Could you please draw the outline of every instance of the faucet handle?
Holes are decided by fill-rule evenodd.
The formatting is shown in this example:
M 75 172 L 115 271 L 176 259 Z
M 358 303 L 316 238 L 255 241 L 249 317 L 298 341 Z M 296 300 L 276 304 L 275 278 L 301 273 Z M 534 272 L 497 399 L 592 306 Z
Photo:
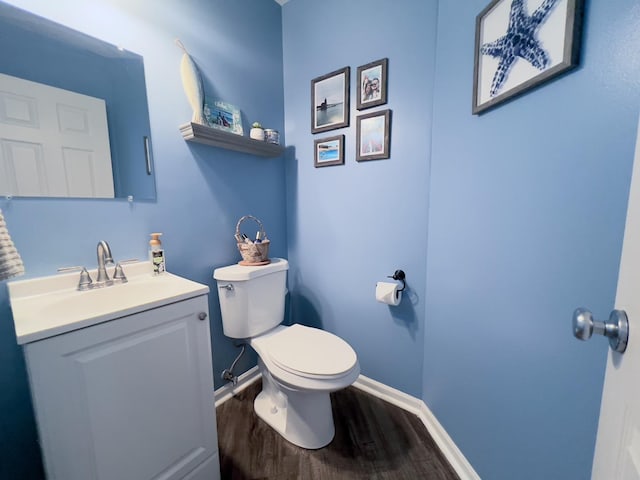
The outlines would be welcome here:
M 113 279 L 112 279 L 114 283 L 124 283 L 128 282 L 128 281 L 122 267 L 120 262 L 116 264 L 116 265 L 113 277 Z
M 82 267 L 82 270 L 80 274 L 80 278 L 77 289 L 80 291 L 85 291 L 91 289 L 92 287 L 93 282 L 89 273 L 86 268 L 87 267 Z
M 75 272 L 80 271 L 80 277 L 78 285 L 77 290 L 81 291 L 85 291 L 91 289 L 93 282 L 89 273 L 85 266 L 74 266 L 70 267 L 61 267 L 57 269 L 57 273 L 64 273 Z

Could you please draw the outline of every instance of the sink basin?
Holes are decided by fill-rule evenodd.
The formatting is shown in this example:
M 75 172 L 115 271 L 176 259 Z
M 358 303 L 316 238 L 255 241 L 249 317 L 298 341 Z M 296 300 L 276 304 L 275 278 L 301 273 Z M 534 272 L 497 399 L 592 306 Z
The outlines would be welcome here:
M 167 304 L 209 293 L 209 287 L 169 273 L 158 276 L 152 276 L 150 262 L 141 262 L 123 266 L 128 279 L 128 283 L 85 291 L 76 291 L 79 273 L 74 273 L 16 281 L 8 283 L 9 294 L 18 344 L 24 344 L 68 332 Z M 96 279 L 96 271 L 90 271 L 92 278 Z M 113 272 L 112 267 L 109 271 L 110 278 Z

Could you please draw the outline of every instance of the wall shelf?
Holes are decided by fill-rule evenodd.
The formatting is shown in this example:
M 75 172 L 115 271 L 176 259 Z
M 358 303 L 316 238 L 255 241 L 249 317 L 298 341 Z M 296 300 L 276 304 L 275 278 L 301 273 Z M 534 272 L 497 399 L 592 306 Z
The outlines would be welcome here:
M 217 147 L 256 155 L 266 157 L 276 157 L 281 156 L 284 152 L 283 146 L 252 139 L 247 137 L 230 133 L 206 126 L 191 122 L 182 125 L 179 127 L 184 139 L 190 142 L 194 142 Z

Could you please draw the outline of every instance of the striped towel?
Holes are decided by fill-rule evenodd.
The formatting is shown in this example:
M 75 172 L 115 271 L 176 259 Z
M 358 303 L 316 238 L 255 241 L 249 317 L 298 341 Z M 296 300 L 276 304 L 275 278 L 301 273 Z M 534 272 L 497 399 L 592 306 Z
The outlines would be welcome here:
M 4 280 L 19 275 L 24 274 L 24 266 L 22 260 L 9 235 L 3 215 L 0 209 L 0 280 Z

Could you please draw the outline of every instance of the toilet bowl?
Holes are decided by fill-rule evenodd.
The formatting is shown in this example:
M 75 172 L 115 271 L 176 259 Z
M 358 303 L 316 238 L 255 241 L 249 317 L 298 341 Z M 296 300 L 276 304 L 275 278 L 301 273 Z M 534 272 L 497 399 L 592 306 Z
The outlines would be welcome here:
M 280 326 L 248 342 L 259 356 L 259 368 L 262 375 L 263 389 L 254 402 L 255 413 L 290 442 L 307 449 L 316 449 L 330 444 L 335 432 L 329 393 L 345 388 L 354 383 L 360 372 L 356 354 L 346 342 L 333 334 L 313 328 L 295 324 L 289 327 Z
M 253 403 L 257 415 L 288 441 L 303 448 L 316 449 L 326 446 L 333 439 L 335 431 L 330 398 L 330 393 L 352 385 L 359 375 L 360 369 L 356 353 L 348 343 L 335 335 L 319 329 L 297 324 L 289 326 L 279 325 L 284 316 L 284 298 L 286 291 L 286 272 L 289 263 L 283 259 L 273 259 L 271 265 L 250 267 L 235 265 L 215 269 L 214 276 L 218 283 L 224 333 L 233 338 L 244 338 L 259 356 L 258 364 L 262 379 L 262 390 Z

